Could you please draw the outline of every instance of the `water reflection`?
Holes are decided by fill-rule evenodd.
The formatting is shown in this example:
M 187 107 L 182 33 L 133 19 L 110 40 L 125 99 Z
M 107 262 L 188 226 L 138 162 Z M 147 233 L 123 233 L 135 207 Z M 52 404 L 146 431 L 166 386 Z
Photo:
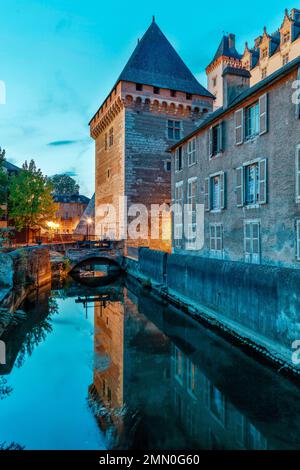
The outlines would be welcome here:
M 68 280 L 64 286 L 41 290 L 38 296 L 28 298 L 23 307 L 27 314 L 27 320 L 4 335 L 8 351 L 8 363 L 0 368 L 0 449 L 3 441 L 28 448 L 42 448 L 177 449 L 300 449 L 300 391 L 297 387 L 276 373 L 261 365 L 221 338 L 127 279 L 111 285 L 93 288 Z
M 258 364 L 224 341 L 174 310 L 141 292 L 136 296 L 126 287 L 118 301 L 95 304 L 95 358 L 94 383 L 89 389 L 94 412 L 99 424 L 109 440 L 109 446 L 117 449 L 132 448 L 161 449 L 165 448 L 222 449 L 256 449 L 299 448 L 299 390 L 294 386 L 271 371 Z

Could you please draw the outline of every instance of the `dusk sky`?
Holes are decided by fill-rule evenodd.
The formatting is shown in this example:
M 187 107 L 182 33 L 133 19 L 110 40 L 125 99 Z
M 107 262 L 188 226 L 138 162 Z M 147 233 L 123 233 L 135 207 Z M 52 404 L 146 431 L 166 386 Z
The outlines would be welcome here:
M 93 0 L 0 0 L 1 10 L 0 45 L 0 80 L 5 81 L 7 92 L 7 104 L 0 106 L 0 145 L 6 149 L 8 160 L 20 166 L 27 159 L 34 158 L 43 172 L 49 175 L 66 172 L 75 177 L 81 185 L 81 193 L 91 196 L 94 190 L 94 145 L 89 135 L 88 122 L 110 90 L 134 48 L 138 37 L 142 36 L 155 14 L 157 23 L 186 63 L 202 84 L 206 85 L 204 70 L 215 52 L 224 31 L 237 34 L 237 49 L 242 53 L 246 39 L 252 47 L 254 38 L 262 33 L 264 24 L 271 33 L 280 26 L 285 8 L 300 7 L 299 3 L 287 1 L 267 1 L 252 0 L 251 8 L 239 0 L 227 2 L 217 0 L 204 4 L 199 1 L 158 1 L 144 2 L 133 0 L 129 2 L 120 1 L 104 2 Z

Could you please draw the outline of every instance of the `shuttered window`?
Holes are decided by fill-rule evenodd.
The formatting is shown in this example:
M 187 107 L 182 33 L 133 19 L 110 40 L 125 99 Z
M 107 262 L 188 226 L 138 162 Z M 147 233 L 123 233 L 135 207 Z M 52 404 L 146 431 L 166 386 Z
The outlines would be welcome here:
M 256 221 L 246 221 L 244 225 L 244 247 L 245 261 L 249 263 L 258 264 L 260 263 L 261 257 L 260 233 L 260 223 Z
M 224 172 L 220 172 L 220 173 L 212 175 L 205 180 L 205 211 L 214 210 L 218 210 L 225 209 L 226 203 L 226 176 Z
M 174 224 L 174 241 L 175 247 L 181 247 L 182 243 L 183 231 L 183 182 L 180 182 L 175 185 L 175 201 Z
M 175 154 L 175 171 L 178 172 L 182 170 L 183 168 L 183 154 L 182 147 L 180 147 L 176 149 Z
M 217 254 L 219 258 L 223 250 L 223 225 L 219 223 L 213 223 L 215 224 L 210 224 L 210 249 L 212 252 L 212 254 Z
M 224 150 L 225 128 L 225 124 L 226 123 L 222 122 L 217 125 L 210 128 L 209 131 L 209 157 L 211 158 L 218 155 Z
M 188 142 L 188 165 L 190 166 L 196 163 L 196 137 Z
M 260 127 L 259 134 L 262 135 L 268 132 L 268 94 L 265 94 L 259 98 L 259 125 Z
M 236 185 L 237 207 L 241 207 L 244 205 L 267 204 L 267 159 L 262 159 L 253 163 L 237 168 L 236 173 Z
M 239 145 L 243 143 L 244 131 L 243 125 L 244 115 L 243 109 L 241 109 L 235 112 L 235 141 L 236 145 Z
M 196 201 L 197 195 L 197 179 L 196 177 L 189 180 L 188 181 L 187 195 L 188 211 L 188 242 L 191 242 L 195 240 L 196 236 L 196 207 L 197 199 Z

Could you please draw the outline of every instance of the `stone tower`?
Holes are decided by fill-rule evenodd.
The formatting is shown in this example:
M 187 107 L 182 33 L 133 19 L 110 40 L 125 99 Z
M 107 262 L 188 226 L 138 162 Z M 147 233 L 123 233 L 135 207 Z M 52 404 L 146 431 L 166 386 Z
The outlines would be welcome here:
M 171 158 L 167 150 L 171 145 L 193 130 L 204 116 L 212 110 L 214 97 L 195 78 L 164 35 L 154 20 L 138 44 L 110 93 L 90 122 L 90 130 L 96 144 L 96 183 L 95 206 L 96 235 L 102 237 L 106 235 L 117 240 L 126 239 L 126 225 L 138 215 L 130 211 L 131 204 L 143 204 L 149 209 L 152 204 L 171 203 Z M 138 240 L 128 239 L 127 246 L 149 246 L 153 248 L 169 250 L 171 245 L 171 238 L 166 240 L 153 240 L 150 233 L 142 232 Z M 105 211 L 105 205 L 113 205 L 117 215 L 118 223 L 114 223 L 107 211 L 107 218 L 103 221 L 103 206 Z M 127 199 L 127 208 L 124 202 L 124 195 Z
M 234 67 L 242 68 L 241 57 L 237 51 L 235 45 L 235 34 L 229 34 L 223 36 L 216 53 L 213 59 L 206 69 L 208 89 L 216 98 L 214 104 L 214 108 L 216 109 L 223 106 L 223 73 L 227 66 Z

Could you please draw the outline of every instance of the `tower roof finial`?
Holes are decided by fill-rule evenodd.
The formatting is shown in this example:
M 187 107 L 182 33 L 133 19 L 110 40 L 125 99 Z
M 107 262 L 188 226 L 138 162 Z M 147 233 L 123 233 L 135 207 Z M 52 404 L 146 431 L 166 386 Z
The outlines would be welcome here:
M 152 23 L 155 23 L 155 15 L 153 15 L 152 18 Z

